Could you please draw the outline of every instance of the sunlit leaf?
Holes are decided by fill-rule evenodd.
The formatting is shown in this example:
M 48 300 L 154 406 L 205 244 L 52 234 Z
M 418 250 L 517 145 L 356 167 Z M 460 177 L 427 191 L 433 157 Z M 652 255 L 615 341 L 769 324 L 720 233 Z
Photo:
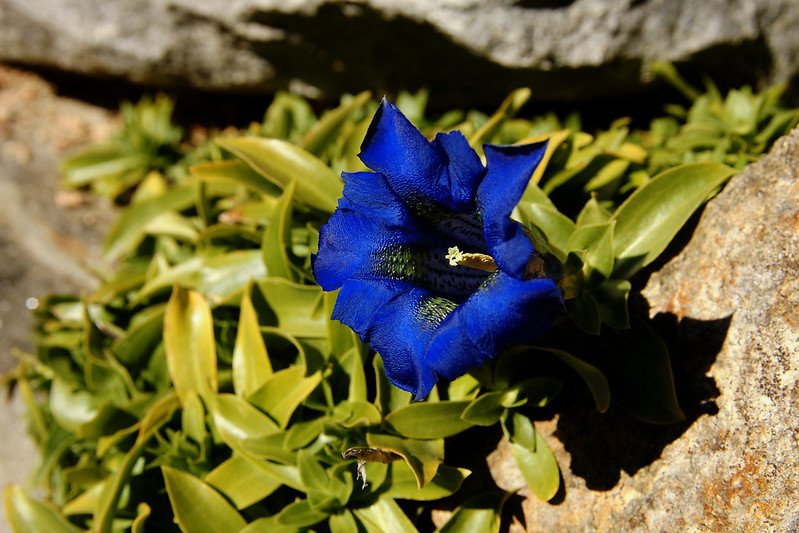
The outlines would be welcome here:
M 164 323 L 164 338 L 167 360 L 171 377 L 178 395 L 183 400 L 188 391 L 197 392 L 207 403 L 217 388 L 217 372 L 216 349 L 211 311 L 203 296 L 196 292 L 183 289 L 176 285 L 166 308 Z
M 233 354 L 232 365 L 233 383 L 236 394 L 245 397 L 261 386 L 266 379 L 273 373 L 265 344 L 260 329 L 257 316 L 251 300 L 252 283 L 250 281 L 245 290 L 241 302 L 238 329 Z
M 228 502 L 222 495 L 200 479 L 190 474 L 165 465 L 161 467 L 164 477 L 167 491 L 178 524 L 184 533 L 226 533 L 237 532 L 245 527 L 246 521 Z
M 615 221 L 614 242 L 615 253 L 618 259 L 614 272 L 614 277 L 626 279 L 638 269 L 650 263 L 662 252 L 693 213 L 707 198 L 710 193 L 736 172 L 725 165 L 707 162 L 687 164 L 664 171 L 634 193 L 612 214 Z
M 310 153 L 295 145 L 276 139 L 242 137 L 234 139 L 217 139 L 217 144 L 241 158 L 267 179 L 283 188 L 296 181 L 297 186 L 296 195 L 298 200 L 312 207 L 328 212 L 334 211 L 343 189 L 343 182 L 329 167 Z
M 414 403 L 391 412 L 385 419 L 384 423 L 395 432 L 406 437 L 418 439 L 435 439 L 448 437 L 468 429 L 472 425 L 460 418 L 461 413 L 470 403 L 466 401 L 455 402 L 449 401 L 433 403 L 425 402 Z
M 5 514 L 8 521 L 15 533 L 78 533 L 83 531 L 70 523 L 52 506 L 41 502 L 28 496 L 20 486 L 9 485 L 5 489 L 3 497 Z
M 401 456 L 413 472 L 417 482 L 417 486 L 420 490 L 432 480 L 444 459 L 444 444 L 443 439 L 429 440 L 412 439 L 377 433 L 367 433 L 367 443 L 372 447 L 393 452 Z
M 509 493 L 494 491 L 469 498 L 460 505 L 446 523 L 436 530 L 437 533 L 449 533 L 472 532 L 499 533 L 502 509 Z
M 530 490 L 541 500 L 547 501 L 554 497 L 560 487 L 560 473 L 558 465 L 551 450 L 546 442 L 535 429 L 531 420 L 518 412 L 509 412 L 507 416 L 503 418 L 503 431 L 510 442 L 512 454 Z

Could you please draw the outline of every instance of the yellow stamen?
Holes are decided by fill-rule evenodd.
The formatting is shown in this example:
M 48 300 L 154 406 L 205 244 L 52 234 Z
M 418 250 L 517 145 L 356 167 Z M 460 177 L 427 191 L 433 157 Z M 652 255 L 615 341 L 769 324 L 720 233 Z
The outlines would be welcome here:
M 488 255 L 479 253 L 464 253 L 460 251 L 458 247 L 450 247 L 444 259 L 448 259 L 451 266 L 463 266 L 488 272 L 496 271 L 498 267 L 492 257 Z

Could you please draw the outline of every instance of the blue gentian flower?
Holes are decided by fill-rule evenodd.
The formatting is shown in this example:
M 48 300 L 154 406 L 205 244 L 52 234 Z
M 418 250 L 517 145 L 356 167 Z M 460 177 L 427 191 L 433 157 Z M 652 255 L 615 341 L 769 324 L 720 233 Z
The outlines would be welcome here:
M 341 288 L 331 317 L 347 325 L 382 356 L 388 378 L 396 386 L 424 399 L 441 375 L 452 380 L 492 357 L 507 345 L 528 342 L 545 332 L 564 309 L 561 293 L 551 276 L 550 260 L 531 243 L 532 232 L 509 217 L 545 152 L 545 143 L 516 146 L 484 145 L 486 167 L 460 132 L 440 133 L 429 142 L 394 105 L 381 101 L 358 156 L 373 172 L 344 173 L 344 190 L 335 212 L 320 231 L 318 254 L 312 257 L 313 276 L 326 292 Z

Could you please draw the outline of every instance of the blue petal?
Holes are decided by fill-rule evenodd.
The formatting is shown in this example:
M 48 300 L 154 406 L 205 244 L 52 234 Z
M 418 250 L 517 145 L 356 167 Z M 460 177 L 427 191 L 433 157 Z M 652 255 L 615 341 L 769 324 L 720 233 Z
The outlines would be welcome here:
M 533 173 L 543 157 L 547 142 L 518 146 L 484 145 L 487 164 L 487 172 L 478 189 L 477 196 L 478 211 L 483 219 L 484 238 L 490 253 L 502 271 L 514 277 L 521 279 L 533 248 L 521 225 L 509 218 L 512 211 L 520 199 Z
M 475 199 L 478 185 L 485 174 L 486 170 L 477 154 L 460 131 L 454 131 L 447 134 L 439 133 L 433 142 L 433 146 L 442 151 L 446 159 L 446 170 L 439 176 L 437 198 L 451 198 L 447 204 L 449 208 L 465 211 L 473 211 L 475 207 Z
M 412 124 L 396 107 L 383 99 L 370 125 L 362 145 L 359 157 L 369 168 L 386 176 L 393 189 L 404 199 L 420 198 L 443 201 L 437 197 L 438 188 L 437 184 L 439 175 L 444 167 L 444 163 L 439 152 Z
M 564 310 L 562 295 L 553 280 L 546 278 L 523 281 L 498 271 L 473 295 L 446 318 L 436 332 L 428 349 L 424 363 L 425 371 L 436 373 L 450 379 L 454 379 L 496 355 L 500 350 L 509 345 L 529 342 L 544 333 Z
M 343 286 L 337 298 L 332 317 L 351 327 L 358 335 L 383 357 L 387 377 L 397 387 L 416 394 L 423 390 L 427 394 L 435 383 L 437 377 L 423 365 L 425 350 L 435 332 L 436 326 L 441 323 L 455 305 L 442 302 L 437 313 L 431 302 L 439 301 L 427 291 L 403 282 L 383 280 L 349 280 Z

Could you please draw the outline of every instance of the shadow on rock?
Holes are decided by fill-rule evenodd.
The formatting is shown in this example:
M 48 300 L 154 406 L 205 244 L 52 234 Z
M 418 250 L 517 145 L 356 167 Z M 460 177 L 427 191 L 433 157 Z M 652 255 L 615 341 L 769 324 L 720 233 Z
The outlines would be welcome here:
M 714 416 L 719 412 L 715 400 L 720 394 L 713 378 L 707 375 L 725 340 L 731 317 L 710 321 L 684 319 L 680 322 L 672 315 L 659 315 L 650 323 L 667 343 L 670 353 L 677 397 L 686 418 L 683 422 L 663 426 L 646 423 L 631 417 L 614 403 L 605 414 L 585 408 L 585 402 L 573 401 L 563 405 L 555 434 L 571 456 L 571 473 L 584 479 L 589 490 L 609 491 L 619 482 L 622 470 L 632 476 L 640 469 L 650 464 L 658 458 L 666 446 L 678 438 L 702 415 Z

